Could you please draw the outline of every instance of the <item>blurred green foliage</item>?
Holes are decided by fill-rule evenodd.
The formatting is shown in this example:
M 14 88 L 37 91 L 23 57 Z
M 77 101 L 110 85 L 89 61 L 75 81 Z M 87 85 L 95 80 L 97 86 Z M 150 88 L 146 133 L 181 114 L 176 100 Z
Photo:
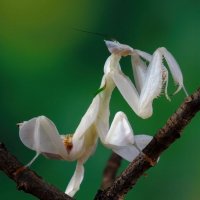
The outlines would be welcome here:
M 75 28 L 108 34 L 120 41 L 147 52 L 152 53 L 160 46 L 164 46 L 171 51 L 178 61 L 183 72 L 186 87 L 190 93 L 196 90 L 200 84 L 199 78 L 200 70 L 198 59 L 200 55 L 200 1 L 194 0 L 161 1 L 157 0 L 151 1 L 136 1 L 126 0 L 122 1 L 106 0 L 99 1 L 85 0 L 81 1 L 49 0 L 0 0 L 0 118 L 1 122 L 0 141 L 4 142 L 10 151 L 16 155 L 19 160 L 25 164 L 33 157 L 34 153 L 23 145 L 19 139 L 16 123 L 26 120 L 39 115 L 45 115 L 54 121 L 61 133 L 73 133 L 91 101 L 100 84 L 104 63 L 109 54 L 101 37 L 75 30 Z M 183 137 L 179 140 L 167 151 L 162 155 L 159 164 L 147 172 L 148 177 L 142 177 L 132 191 L 128 194 L 126 199 L 183 200 L 198 200 L 200 195 L 199 187 L 200 183 L 200 157 L 198 157 L 200 136 L 199 113 L 192 122 L 184 131 Z M 154 101 L 154 114 L 150 119 L 142 120 L 133 113 L 117 91 L 115 91 L 111 103 L 111 119 L 118 110 L 126 112 L 136 134 L 141 133 L 147 133 L 153 135 L 166 121 L 184 99 L 184 93 L 182 92 L 172 98 L 170 103 L 162 96 Z M 92 199 L 100 185 L 103 168 L 111 152 L 99 144 L 96 153 L 87 161 L 85 177 L 80 190 L 76 195 L 76 199 Z M 74 170 L 75 164 L 62 161 L 47 160 L 41 156 L 31 167 L 47 181 L 64 190 Z M 0 198 L 5 200 L 12 199 L 37 199 L 17 190 L 15 184 L 0 172 Z M 130 67 L 124 68 L 127 73 L 131 73 L 129 60 L 124 58 L 124 64 Z M 124 161 L 120 171 L 124 169 L 128 163 Z M 170 93 L 174 90 L 171 80 Z

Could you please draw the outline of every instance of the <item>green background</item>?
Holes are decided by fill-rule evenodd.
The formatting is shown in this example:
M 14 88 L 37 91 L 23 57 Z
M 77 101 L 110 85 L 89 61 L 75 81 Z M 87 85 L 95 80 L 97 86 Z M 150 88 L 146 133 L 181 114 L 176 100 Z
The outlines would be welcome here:
M 55 123 L 60 133 L 73 133 L 86 110 L 90 104 L 94 94 L 99 86 L 103 73 L 104 63 L 109 54 L 102 37 L 74 30 L 79 29 L 107 34 L 121 42 L 130 45 L 135 48 L 152 53 L 160 46 L 165 46 L 175 56 L 181 67 L 184 77 L 185 86 L 190 94 L 200 86 L 199 78 L 200 74 L 199 62 L 200 54 L 200 1 L 195 0 L 159 1 L 103 0 L 99 1 L 85 0 L 81 1 L 59 0 L 0 0 L 0 126 L 0 141 L 5 143 L 9 150 L 16 155 L 19 160 L 25 164 L 34 156 L 34 152 L 26 148 L 19 139 L 16 123 L 41 115 L 45 115 Z M 147 172 L 148 176 L 141 178 L 126 199 L 183 200 L 198 200 L 200 195 L 200 137 L 199 114 L 184 131 L 183 137 L 161 156 L 159 164 Z M 111 104 L 111 119 L 117 111 L 121 110 L 126 113 L 136 134 L 145 133 L 152 135 L 161 127 L 185 98 L 183 91 L 172 97 L 173 101 L 169 102 L 162 96 L 154 101 L 154 115 L 146 120 L 141 119 L 132 112 L 117 90 L 115 90 Z M 88 161 L 85 166 L 85 176 L 80 191 L 74 196 L 78 199 L 92 199 L 100 185 L 103 169 L 111 151 L 99 144 L 96 152 Z M 31 167 L 47 181 L 64 191 L 67 184 L 74 170 L 75 164 L 64 161 L 49 160 L 41 156 Z M 37 199 L 30 195 L 16 190 L 16 184 L 0 172 L 0 199 L 8 200 L 13 199 Z M 127 66 L 122 69 L 130 75 L 131 71 L 128 57 L 121 62 Z M 172 78 L 170 80 L 170 95 L 174 90 Z M 122 171 L 129 163 L 124 161 L 119 171 Z

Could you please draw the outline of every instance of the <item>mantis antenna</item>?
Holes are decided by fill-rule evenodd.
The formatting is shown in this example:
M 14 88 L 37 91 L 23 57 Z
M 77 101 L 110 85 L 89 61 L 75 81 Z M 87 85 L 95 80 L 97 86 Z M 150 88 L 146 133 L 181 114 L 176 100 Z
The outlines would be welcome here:
M 81 32 L 93 35 L 99 36 L 104 38 L 104 40 L 109 40 L 113 41 L 118 40 L 116 38 L 108 34 L 96 32 L 84 30 L 85 29 L 73 28 L 74 32 L 75 31 Z

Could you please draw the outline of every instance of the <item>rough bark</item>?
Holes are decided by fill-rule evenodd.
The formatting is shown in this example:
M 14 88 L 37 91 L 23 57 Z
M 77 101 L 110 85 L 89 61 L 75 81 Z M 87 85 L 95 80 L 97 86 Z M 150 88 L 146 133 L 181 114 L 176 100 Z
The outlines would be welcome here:
M 46 200 L 50 199 L 55 200 L 71 200 L 74 198 L 72 198 L 60 191 L 58 189 L 51 185 L 47 183 L 39 176 L 33 171 L 29 169 L 24 167 L 16 158 L 16 157 L 11 154 L 1 142 L 0 145 L 0 170 L 1 170 L 10 178 L 14 181 L 16 182 L 18 190 L 22 190 L 27 193 L 29 193 L 42 200 Z
M 105 168 L 103 173 L 103 177 L 101 185 L 101 190 L 103 190 L 111 186 L 112 183 L 114 182 L 118 169 L 120 166 L 122 158 L 118 155 L 113 152 L 110 157 Z

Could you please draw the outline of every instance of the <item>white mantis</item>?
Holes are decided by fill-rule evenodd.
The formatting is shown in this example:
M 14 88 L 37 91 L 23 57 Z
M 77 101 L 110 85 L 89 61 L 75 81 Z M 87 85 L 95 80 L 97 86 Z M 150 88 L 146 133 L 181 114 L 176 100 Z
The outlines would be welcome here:
M 147 144 L 151 141 L 152 137 L 147 135 L 139 135 L 135 136 L 126 116 L 123 112 L 117 112 L 110 127 L 109 125 L 109 104 L 113 89 L 117 86 L 122 95 L 134 111 L 140 116 L 144 118 L 149 117 L 152 113 L 152 102 L 154 98 L 160 94 L 161 89 L 163 82 L 167 82 L 167 72 L 165 68 L 162 64 L 162 58 L 160 50 L 155 52 L 153 56 L 137 50 L 134 50 L 130 47 L 116 42 L 106 41 L 109 51 L 113 54 L 105 61 L 104 74 L 101 84 L 101 92 L 96 95 L 73 135 L 59 135 L 58 131 L 53 123 L 48 118 L 41 116 L 22 123 L 20 125 L 20 133 L 19 133 L 21 141 L 29 148 L 36 151 L 36 155 L 26 166 L 30 166 L 40 153 L 49 158 L 71 161 L 77 160 L 77 164 L 76 169 L 65 191 L 68 195 L 73 196 L 78 191 L 84 176 L 84 169 L 83 165 L 95 150 L 97 143 L 99 137 L 101 141 L 106 147 L 113 149 L 112 150 L 126 160 L 131 162 L 140 153 Z M 132 61 L 134 74 L 136 82 L 136 88 L 132 83 L 128 77 L 123 74 L 119 65 L 119 61 L 121 56 L 131 55 L 133 59 Z M 181 80 L 182 75 L 179 68 L 174 63 L 175 61 L 165 52 L 165 56 L 168 63 L 171 67 L 172 75 L 179 85 L 179 90 L 183 87 L 182 78 Z M 141 56 L 150 62 L 148 68 L 140 58 Z M 163 72 L 166 76 L 163 81 Z
M 113 62 L 112 71 L 111 76 L 115 84 L 124 98 L 133 110 L 137 115 L 143 118 L 147 118 L 151 116 L 153 111 L 152 106 L 153 99 L 159 96 L 161 92 L 163 87 L 165 86 L 165 94 L 168 100 L 170 99 L 167 93 L 168 79 L 168 72 L 166 68 L 162 63 L 164 57 L 172 74 L 172 76 L 175 82 L 179 86 L 174 94 L 176 94 L 182 87 L 187 95 L 188 95 L 186 90 L 183 84 L 183 78 L 182 73 L 178 64 L 172 54 L 163 47 L 156 50 L 153 55 L 147 53 L 139 50 L 136 50 L 127 45 L 121 44 L 115 41 L 105 41 L 106 44 L 110 52 L 116 58 L 114 58 L 116 62 Z M 132 60 L 132 66 L 134 74 L 134 78 L 136 83 L 136 86 L 132 83 L 130 79 L 122 72 L 119 63 L 121 56 L 127 56 L 130 55 Z M 141 58 L 149 62 L 148 68 Z

